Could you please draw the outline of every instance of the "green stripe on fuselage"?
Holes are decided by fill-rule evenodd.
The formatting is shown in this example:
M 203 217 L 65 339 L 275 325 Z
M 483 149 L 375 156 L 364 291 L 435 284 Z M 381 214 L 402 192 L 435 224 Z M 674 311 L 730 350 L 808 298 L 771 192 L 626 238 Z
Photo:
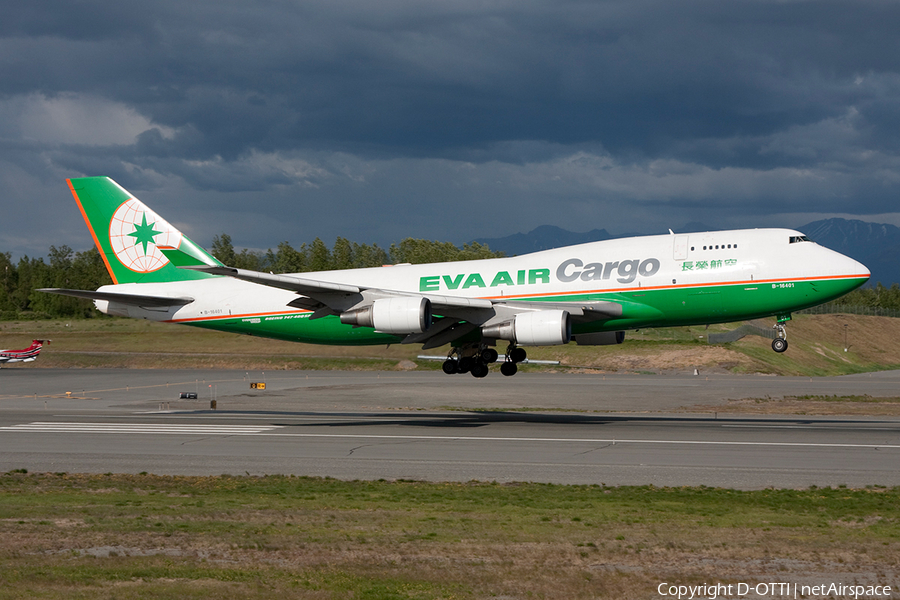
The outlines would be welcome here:
M 313 320 L 309 318 L 312 313 L 305 312 L 283 314 L 266 316 L 255 316 L 188 321 L 185 324 L 203 328 L 261 337 L 313 344 L 358 346 L 363 345 L 375 345 L 399 343 L 404 337 L 374 332 L 372 328 L 347 325 L 341 323 L 337 316 L 329 316 Z

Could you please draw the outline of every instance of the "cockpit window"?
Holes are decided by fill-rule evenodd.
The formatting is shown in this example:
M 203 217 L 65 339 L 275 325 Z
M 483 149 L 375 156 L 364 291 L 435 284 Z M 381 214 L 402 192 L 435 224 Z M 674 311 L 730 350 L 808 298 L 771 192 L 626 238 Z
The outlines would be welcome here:
M 807 236 L 803 235 L 801 236 L 790 236 L 790 242 L 788 243 L 792 244 L 802 242 L 810 242 L 813 240 L 810 240 Z

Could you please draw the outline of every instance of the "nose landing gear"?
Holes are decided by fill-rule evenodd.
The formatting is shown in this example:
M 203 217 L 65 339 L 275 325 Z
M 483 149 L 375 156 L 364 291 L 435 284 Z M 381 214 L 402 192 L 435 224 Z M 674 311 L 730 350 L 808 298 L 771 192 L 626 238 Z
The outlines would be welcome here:
M 777 322 L 774 326 L 776 333 L 776 337 L 772 343 L 772 349 L 777 353 L 782 353 L 786 351 L 788 347 L 788 343 L 786 337 L 786 329 L 784 323 L 792 318 L 788 315 L 782 316 L 780 315 Z

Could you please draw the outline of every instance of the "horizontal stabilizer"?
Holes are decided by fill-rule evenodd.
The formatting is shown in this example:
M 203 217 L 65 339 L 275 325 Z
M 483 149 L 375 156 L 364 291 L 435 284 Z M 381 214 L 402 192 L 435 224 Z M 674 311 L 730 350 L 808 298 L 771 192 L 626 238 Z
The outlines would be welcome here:
M 58 288 L 43 288 L 36 291 L 64 295 L 93 300 L 102 300 L 140 307 L 158 307 L 183 306 L 192 303 L 195 299 L 188 297 L 174 297 L 154 296 L 84 290 L 78 290 Z

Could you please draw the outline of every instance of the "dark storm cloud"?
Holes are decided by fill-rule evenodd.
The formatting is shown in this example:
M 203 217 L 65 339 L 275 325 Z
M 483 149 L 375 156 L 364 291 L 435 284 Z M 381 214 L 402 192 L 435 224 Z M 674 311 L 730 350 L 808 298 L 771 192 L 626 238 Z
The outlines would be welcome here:
M 900 179 L 900 39 L 896 34 L 900 4 L 883 2 L 669 2 L 659 0 L 610 2 L 157 2 L 29 2 L 7 7 L 0 23 L 0 159 L 7 162 L 6 177 L 27 172 L 36 190 L 78 174 L 109 174 L 132 190 L 184 190 L 171 180 L 183 181 L 206 206 L 238 211 L 249 203 L 274 213 L 296 205 L 296 197 L 345 208 L 336 218 L 349 230 L 372 227 L 372 215 L 392 212 L 391 224 L 375 226 L 383 242 L 405 235 L 432 235 L 457 240 L 530 228 L 548 222 L 574 228 L 568 218 L 621 230 L 640 230 L 642 222 L 704 220 L 730 225 L 752 215 L 788 213 L 894 214 Z M 324 210 L 309 232 L 327 229 Z
M 792 123 L 813 121 L 840 113 L 848 103 L 867 100 L 867 92 L 848 85 L 856 75 L 897 68 L 900 46 L 892 24 L 900 20 L 900 5 L 795 3 L 453 3 L 431 6 L 409 3 L 148 3 L 111 13 L 107 2 L 94 4 L 61 3 L 50 11 L 39 3 L 22 3 L 23 15 L 2 27 L 7 41 L 18 40 L 27 51 L 3 66 L 4 81 L 19 82 L 22 90 L 79 91 L 125 102 L 158 123 L 177 128 L 190 125 L 201 131 L 208 149 L 232 157 L 252 146 L 270 150 L 322 143 L 367 144 L 401 150 L 409 146 L 433 150 L 513 139 L 535 139 L 566 143 L 602 140 L 605 145 L 651 152 L 675 138 L 768 133 Z

